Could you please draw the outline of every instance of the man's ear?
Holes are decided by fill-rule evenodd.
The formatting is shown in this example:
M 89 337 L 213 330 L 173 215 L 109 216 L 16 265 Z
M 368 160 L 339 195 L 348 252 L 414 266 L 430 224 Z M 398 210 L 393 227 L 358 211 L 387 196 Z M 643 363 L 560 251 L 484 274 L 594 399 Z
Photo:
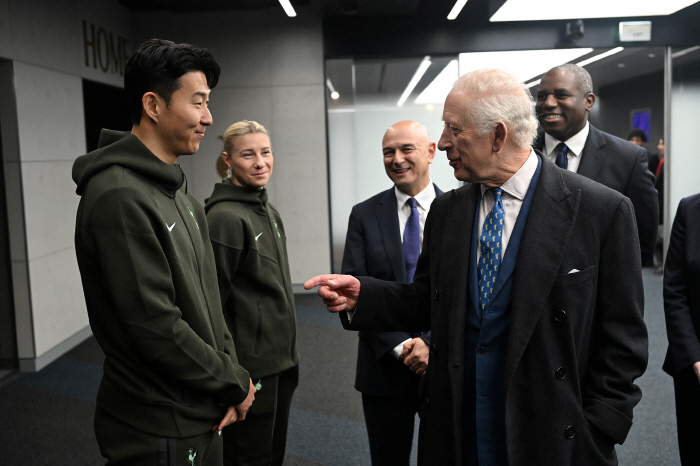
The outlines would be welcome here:
M 508 131 L 506 126 L 503 121 L 497 120 L 496 125 L 493 135 L 492 150 L 497 153 L 502 149 L 505 144 L 506 140 L 508 136 Z
M 431 141 L 428 147 L 428 164 L 432 164 L 434 159 L 436 148 L 436 143 Z
M 590 111 L 593 107 L 596 100 L 596 98 L 595 94 L 591 93 L 588 94 L 584 96 L 585 107 L 587 111 Z
M 151 120 L 156 123 L 158 122 L 158 118 L 162 110 L 162 100 L 153 92 L 146 92 L 142 97 L 142 105 L 143 113 Z

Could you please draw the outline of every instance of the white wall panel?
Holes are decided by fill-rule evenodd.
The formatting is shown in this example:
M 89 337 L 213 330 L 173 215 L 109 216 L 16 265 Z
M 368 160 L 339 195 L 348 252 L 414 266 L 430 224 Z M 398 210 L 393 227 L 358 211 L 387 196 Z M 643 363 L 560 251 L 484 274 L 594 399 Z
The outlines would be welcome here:
M 80 331 L 89 325 L 75 253 L 73 248 L 68 248 L 30 261 L 29 265 L 36 345 L 36 356 L 39 357 L 43 354 Z

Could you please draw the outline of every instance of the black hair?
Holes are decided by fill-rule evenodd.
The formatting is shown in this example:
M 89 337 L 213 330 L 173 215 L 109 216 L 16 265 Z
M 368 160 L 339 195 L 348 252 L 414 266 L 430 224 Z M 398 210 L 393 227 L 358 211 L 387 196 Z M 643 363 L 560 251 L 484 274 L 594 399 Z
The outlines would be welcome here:
M 210 89 L 214 88 L 218 82 L 221 70 L 214 57 L 208 49 L 196 47 L 185 43 L 177 44 L 171 41 L 158 39 L 152 39 L 142 43 L 127 62 L 124 75 L 124 88 L 129 112 L 133 124 L 137 125 L 141 122 L 142 108 L 142 96 L 148 92 L 154 92 L 163 99 L 168 106 L 173 93 L 181 86 L 180 77 L 189 72 L 200 71 L 204 73 L 208 85 Z
M 642 140 L 643 144 L 647 142 L 647 138 L 646 134 L 643 130 L 639 129 L 633 129 L 629 134 L 627 140 L 630 141 L 634 137 L 638 137 Z

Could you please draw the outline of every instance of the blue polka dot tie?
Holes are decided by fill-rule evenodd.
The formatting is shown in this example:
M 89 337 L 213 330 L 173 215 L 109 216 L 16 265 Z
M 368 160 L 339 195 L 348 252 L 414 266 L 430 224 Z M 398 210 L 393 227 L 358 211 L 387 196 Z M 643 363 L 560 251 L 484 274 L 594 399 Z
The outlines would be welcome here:
M 479 281 L 479 303 L 482 311 L 485 309 L 491 298 L 497 275 L 501 261 L 502 238 L 503 230 L 504 210 L 501 198 L 502 191 L 500 187 L 491 189 L 495 201 L 492 210 L 487 214 L 479 240 L 481 253 L 478 269 Z

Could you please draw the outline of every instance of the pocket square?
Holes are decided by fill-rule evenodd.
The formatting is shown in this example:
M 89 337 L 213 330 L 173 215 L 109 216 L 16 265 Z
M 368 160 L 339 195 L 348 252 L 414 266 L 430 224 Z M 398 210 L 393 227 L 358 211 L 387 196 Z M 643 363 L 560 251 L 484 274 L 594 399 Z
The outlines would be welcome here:
M 580 271 L 580 270 L 574 268 L 573 270 L 572 268 L 572 270 L 567 273 L 570 274 L 581 272 Z

